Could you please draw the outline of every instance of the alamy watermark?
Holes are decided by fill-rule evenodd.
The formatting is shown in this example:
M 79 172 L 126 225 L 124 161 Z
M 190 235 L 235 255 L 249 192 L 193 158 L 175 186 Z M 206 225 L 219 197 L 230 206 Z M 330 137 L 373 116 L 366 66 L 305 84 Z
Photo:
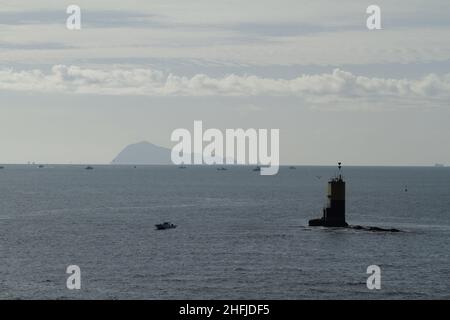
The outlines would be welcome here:
M 381 8 L 377 5 L 371 5 L 367 7 L 366 12 L 366 13 L 371 15 L 366 19 L 366 25 L 369 30 L 378 30 L 382 29 L 381 24 Z
M 71 5 L 67 7 L 66 12 L 69 16 L 66 21 L 66 26 L 68 30 L 80 30 L 81 28 L 81 8 L 77 5 Z
M 67 289 L 72 290 L 80 290 L 81 288 L 81 270 L 79 266 L 77 265 L 69 265 L 66 270 L 66 273 L 71 275 L 67 278 L 66 285 Z
M 371 275 L 367 278 L 366 284 L 368 289 L 371 290 L 375 290 L 373 289 L 380 290 L 381 288 L 381 269 L 379 266 L 375 265 L 371 265 L 367 267 L 367 269 L 366 273 Z
M 260 175 L 274 175 L 278 173 L 279 167 L 279 129 L 246 129 L 226 129 L 225 134 L 218 129 L 211 128 L 203 131 L 203 125 L 202 121 L 194 121 L 193 137 L 188 129 L 180 128 L 173 131 L 171 137 L 171 141 L 178 142 L 172 149 L 171 156 L 172 162 L 177 165 L 192 164 L 199 165 L 203 164 L 210 165 L 236 164 L 245 165 L 257 165 L 261 166 Z M 205 147 L 203 143 L 207 143 Z

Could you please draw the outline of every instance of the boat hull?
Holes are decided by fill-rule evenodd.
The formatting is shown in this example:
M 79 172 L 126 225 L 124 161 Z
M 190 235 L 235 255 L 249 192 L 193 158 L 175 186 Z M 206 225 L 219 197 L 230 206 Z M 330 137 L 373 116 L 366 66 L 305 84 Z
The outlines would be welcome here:
M 170 225 L 168 226 L 160 224 L 157 224 L 156 226 L 155 224 L 156 230 L 161 230 L 174 229 L 178 226 L 174 225 Z

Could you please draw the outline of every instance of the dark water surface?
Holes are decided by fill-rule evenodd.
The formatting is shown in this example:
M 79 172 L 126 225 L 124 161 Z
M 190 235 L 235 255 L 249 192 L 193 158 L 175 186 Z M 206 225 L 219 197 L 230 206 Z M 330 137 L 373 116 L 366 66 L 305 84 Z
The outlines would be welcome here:
M 352 224 L 399 228 L 405 231 L 400 233 L 375 233 L 364 231 L 315 228 L 306 227 L 308 219 L 319 217 L 324 204 L 327 178 L 334 174 L 334 167 L 299 167 L 295 170 L 282 168 L 277 176 L 263 177 L 245 166 L 219 172 L 214 167 L 192 167 L 182 170 L 175 167 L 137 167 L 97 166 L 92 171 L 79 166 L 47 166 L 41 169 L 31 166 L 9 166 L 0 171 L 0 299 L 28 298 L 141 299 L 299 299 L 307 298 L 368 299 L 404 298 L 421 299 L 450 297 L 450 168 L 403 168 L 349 167 L 344 170 L 347 186 L 347 221 Z M 82 290 L 72 292 L 66 288 L 66 267 L 72 263 L 81 267 Z M 374 263 L 382 268 L 382 290 L 371 291 L 366 288 L 366 268 Z M 155 231 L 154 224 L 169 220 L 179 226 L 175 230 Z

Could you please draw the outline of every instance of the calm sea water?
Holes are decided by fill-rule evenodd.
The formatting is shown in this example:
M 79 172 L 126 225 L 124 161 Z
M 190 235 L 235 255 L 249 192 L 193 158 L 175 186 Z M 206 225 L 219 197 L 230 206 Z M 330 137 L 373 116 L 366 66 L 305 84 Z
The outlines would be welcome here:
M 399 228 L 405 231 L 400 233 L 374 233 L 363 231 L 306 227 L 308 219 L 319 217 L 324 204 L 327 179 L 334 174 L 335 169 L 327 167 L 297 167 L 296 171 L 282 168 L 277 176 L 263 177 L 246 167 L 237 167 L 223 172 L 211 167 L 192 167 L 182 170 L 175 167 L 137 167 L 97 166 L 90 171 L 78 166 L 47 166 L 41 169 L 31 166 L 6 166 L 0 173 L 0 299 L 72 299 L 308 299 L 312 298 L 367 299 L 409 298 L 413 299 L 450 298 L 450 168 L 399 168 L 347 167 L 344 172 L 347 183 L 347 221 L 352 224 Z M 373 264 L 380 265 L 382 272 L 382 290 L 372 292 L 366 288 L 367 267 Z M 82 289 L 77 291 L 66 290 L 66 267 L 73 264 L 81 267 Z M 154 231 L 154 224 L 169 220 L 179 226 L 176 230 Z

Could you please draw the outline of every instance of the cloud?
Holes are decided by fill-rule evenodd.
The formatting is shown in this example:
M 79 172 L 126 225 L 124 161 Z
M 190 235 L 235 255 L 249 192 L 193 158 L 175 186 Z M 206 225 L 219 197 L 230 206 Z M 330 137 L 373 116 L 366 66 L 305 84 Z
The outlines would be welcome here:
M 100 10 L 83 10 L 84 6 L 82 9 L 82 22 L 85 27 L 101 28 L 112 27 L 150 27 L 154 28 L 167 27 L 167 25 L 161 21 L 162 17 L 157 16 L 136 11 L 124 10 L 110 10 L 106 9 Z M 58 10 L 31 10 L 27 9 L 18 11 L 0 11 L 0 24 L 16 26 L 25 25 L 64 25 L 68 15 L 66 11 L 66 6 L 60 5 Z
M 290 79 L 260 77 L 253 75 L 240 75 L 232 74 L 221 77 L 213 77 L 203 74 L 198 74 L 188 77 L 146 68 L 134 68 L 117 66 L 109 68 L 84 68 L 76 66 L 55 65 L 48 73 L 38 69 L 16 71 L 12 69 L 6 69 L 0 70 L 0 90 L 4 90 L 49 93 L 112 95 L 163 96 L 292 96 L 301 98 L 308 102 L 319 104 L 327 104 L 348 99 L 372 101 L 382 101 L 399 99 L 415 101 L 420 100 L 433 100 L 450 101 L 450 74 L 439 75 L 431 74 L 419 79 L 398 79 L 367 77 L 358 75 L 338 69 L 330 73 L 316 74 L 303 74 Z
M 101 60 L 124 60 L 132 64 L 133 60 L 152 59 L 169 59 L 214 61 L 245 66 L 331 66 L 397 63 L 402 64 L 440 62 L 450 60 L 450 2 L 446 0 L 430 0 L 425 7 L 421 0 L 408 0 L 405 6 L 402 1 L 380 0 L 377 4 L 381 6 L 383 31 L 369 32 L 366 27 L 366 6 L 354 0 L 343 0 L 336 2 L 325 0 L 308 1 L 290 0 L 275 1 L 271 0 L 221 1 L 200 0 L 196 1 L 162 0 L 147 1 L 135 0 L 130 2 L 124 1 L 78 0 L 77 4 L 82 8 L 82 31 L 70 33 L 65 27 L 67 17 L 66 4 L 51 0 L 32 1 L 20 0 L 4 0 L 0 12 L 0 26 L 1 30 L 0 59 L 9 65 L 20 64 L 38 65 L 86 63 Z

